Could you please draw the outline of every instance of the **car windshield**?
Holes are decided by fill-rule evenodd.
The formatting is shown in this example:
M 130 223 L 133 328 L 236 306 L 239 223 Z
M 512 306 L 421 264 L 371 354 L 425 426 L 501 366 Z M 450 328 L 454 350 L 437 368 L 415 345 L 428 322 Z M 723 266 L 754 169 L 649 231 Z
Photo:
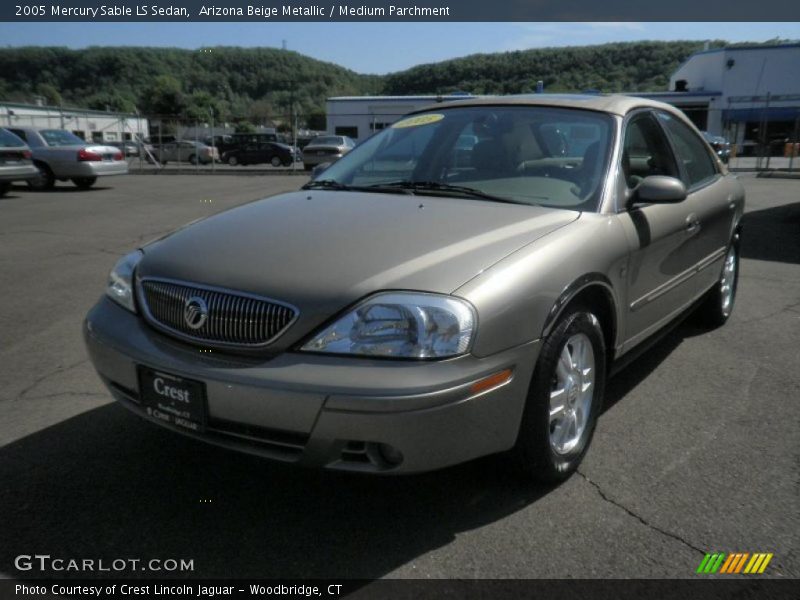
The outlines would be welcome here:
M 407 193 L 450 195 L 581 210 L 597 210 L 604 177 L 613 140 L 613 120 L 610 115 L 586 110 L 537 106 L 472 106 L 421 113 L 402 119 L 357 147 L 322 173 L 317 184 L 333 189 L 373 189 L 377 191 L 403 190 Z
M 40 130 L 40 134 L 49 146 L 61 146 L 86 145 L 85 141 L 70 132 L 62 130 Z
M 342 138 L 333 136 L 322 136 L 314 139 L 309 145 L 343 145 L 343 142 Z
M 25 142 L 18 137 L 12 133 L 7 131 L 4 129 L 0 129 L 0 147 L 25 147 Z

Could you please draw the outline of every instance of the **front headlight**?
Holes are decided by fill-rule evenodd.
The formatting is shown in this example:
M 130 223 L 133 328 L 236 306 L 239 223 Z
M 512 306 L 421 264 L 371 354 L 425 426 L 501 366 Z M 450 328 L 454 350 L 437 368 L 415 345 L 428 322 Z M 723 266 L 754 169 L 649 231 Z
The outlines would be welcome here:
M 132 312 L 136 313 L 133 290 L 133 276 L 134 270 L 143 255 L 140 249 L 124 256 L 118 261 L 110 272 L 107 286 L 106 293 L 111 299 Z
M 476 326 L 475 309 L 466 301 L 450 296 L 408 292 L 387 292 L 370 297 L 344 316 L 320 332 L 300 350 L 311 352 L 422 359 L 450 357 L 466 353 L 469 348 Z

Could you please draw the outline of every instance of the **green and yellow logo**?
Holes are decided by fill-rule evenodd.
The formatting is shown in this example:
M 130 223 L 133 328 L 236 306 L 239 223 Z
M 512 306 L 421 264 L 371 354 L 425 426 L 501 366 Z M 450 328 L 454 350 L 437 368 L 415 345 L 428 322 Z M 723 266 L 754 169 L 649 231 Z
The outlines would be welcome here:
M 715 553 L 711 554 L 707 553 L 696 570 L 697 574 L 762 574 L 765 570 L 773 557 L 773 553 L 745 553 Z

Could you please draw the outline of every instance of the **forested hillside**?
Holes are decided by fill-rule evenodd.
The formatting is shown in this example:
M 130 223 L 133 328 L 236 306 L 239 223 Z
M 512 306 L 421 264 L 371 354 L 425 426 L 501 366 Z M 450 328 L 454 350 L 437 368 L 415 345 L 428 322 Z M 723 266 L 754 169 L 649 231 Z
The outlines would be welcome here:
M 606 92 L 665 90 L 672 71 L 692 53 L 703 48 L 700 41 L 614 43 L 595 46 L 538 49 L 490 54 L 481 54 L 420 66 L 383 76 L 364 75 L 290 51 L 268 48 L 217 47 L 200 50 L 122 47 L 97 47 L 75 50 L 53 47 L 0 48 L 0 99 L 29 102 L 35 95 L 44 96 L 46 103 L 157 114 L 167 114 L 204 120 L 211 106 L 219 119 L 257 123 L 269 120 L 284 121 L 293 100 L 303 122 L 319 126 L 326 97 L 337 95 L 382 94 L 433 94 L 463 91 L 479 94 L 532 92 L 538 79 L 544 81 L 546 92 L 572 92 L 594 89 Z M 725 45 L 719 40 L 711 46 Z
M 670 42 L 646 42 L 616 43 L 592 46 L 536 49 L 503 53 L 479 54 L 442 62 L 417 66 L 408 70 L 386 76 L 383 83 L 383 90 L 388 94 L 464 91 L 480 94 L 509 94 L 533 91 L 537 80 L 543 80 L 547 92 L 575 92 L 591 89 L 609 92 L 665 90 L 671 74 L 679 64 L 694 52 L 702 49 L 704 42 L 688 41 Z M 711 46 L 723 46 L 724 42 L 718 41 Z
M 329 96 L 380 92 L 381 78 L 358 74 L 337 65 L 316 60 L 295 52 L 269 48 L 216 47 L 204 50 L 122 47 L 95 47 L 78 50 L 54 47 L 0 48 L 0 99 L 28 101 L 35 95 L 44 96 L 46 103 L 126 111 L 138 110 L 152 114 L 178 114 L 189 118 L 207 114 L 210 105 L 221 118 L 257 121 L 286 114 L 293 99 L 300 114 L 306 117 L 324 110 L 324 99 Z

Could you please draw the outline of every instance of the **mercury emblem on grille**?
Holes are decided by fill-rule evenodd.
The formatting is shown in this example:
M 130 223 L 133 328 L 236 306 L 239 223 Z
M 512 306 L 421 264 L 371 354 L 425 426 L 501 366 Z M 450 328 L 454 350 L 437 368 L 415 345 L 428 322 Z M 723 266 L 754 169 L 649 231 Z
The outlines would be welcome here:
M 183 314 L 186 325 L 192 329 L 196 330 L 204 325 L 208 317 L 208 308 L 204 299 L 198 296 L 192 296 L 185 301 Z

